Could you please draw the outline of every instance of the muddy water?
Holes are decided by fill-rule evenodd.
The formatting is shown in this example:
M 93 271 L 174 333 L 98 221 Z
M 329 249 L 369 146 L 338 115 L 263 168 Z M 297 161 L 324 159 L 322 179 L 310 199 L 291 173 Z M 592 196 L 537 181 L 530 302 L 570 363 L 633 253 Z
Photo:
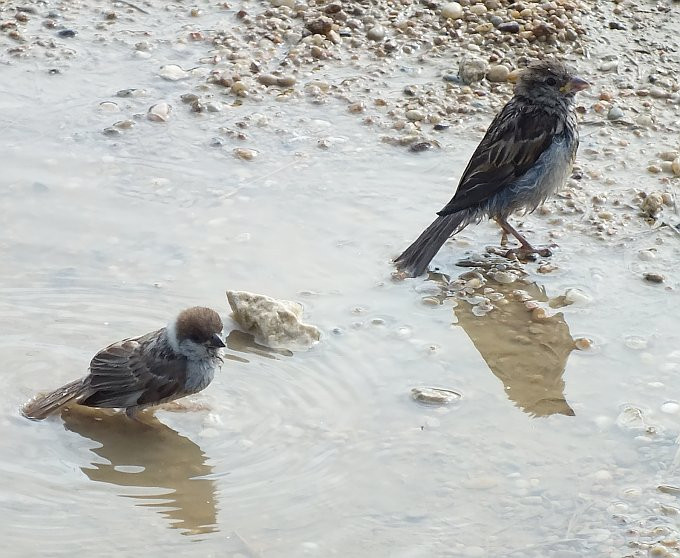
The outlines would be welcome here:
M 68 555 L 87 547 L 102 556 L 123 554 L 221 556 L 621 556 L 628 534 L 619 517 L 638 519 L 674 529 L 676 518 L 658 511 L 678 504 L 676 496 L 658 491 L 658 484 L 680 485 L 675 463 L 680 367 L 677 282 L 678 238 L 669 228 L 652 230 L 641 219 L 630 225 L 630 234 L 604 243 L 577 232 L 578 214 L 557 228 L 536 214 L 525 219 L 523 227 L 539 244 L 556 240 L 555 271 L 543 275 L 530 263 L 520 284 L 493 286 L 499 293 L 521 288 L 553 314 L 537 323 L 517 301 L 479 317 L 466 301 L 443 295 L 440 278 L 392 282 L 390 260 L 421 230 L 450 195 L 480 132 L 449 131 L 441 138 L 442 149 L 416 155 L 381 143 L 341 107 L 264 102 L 258 110 L 271 124 L 248 131 L 261 155 L 251 163 L 234 159 L 229 148 L 210 148 L 210 138 L 230 115 L 196 115 L 178 108 L 167 126 L 140 119 L 131 134 L 107 139 L 100 131 L 119 116 L 103 113 L 98 103 L 114 99 L 127 116 L 167 95 L 176 103 L 178 85 L 160 83 L 144 63 L 114 66 L 117 52 L 93 49 L 70 66 L 68 80 L 15 65 L 3 68 L 2 116 L 2 266 L 0 270 L 0 353 L 6 390 L 0 408 L 4 555 Z M 85 372 L 91 354 L 111 341 L 160 327 L 182 306 L 205 303 L 227 314 L 225 289 L 244 289 L 303 302 L 307 319 L 323 329 L 323 342 L 307 353 L 270 352 L 236 336 L 230 344 L 231 358 L 210 388 L 187 403 L 187 409 L 158 411 L 155 428 L 140 430 L 118 416 L 73 412 L 59 419 L 34 424 L 20 417 L 17 408 L 37 391 L 58 386 Z M 481 223 L 447 244 L 434 263 L 451 279 L 465 271 L 455 263 L 500 242 L 496 227 Z M 409 397 L 414 386 L 437 386 L 461 392 L 462 399 L 449 407 L 423 406 Z M 668 276 L 666 285 L 645 284 L 639 250 L 655 249 L 654 267 Z M 128 86 L 151 91 L 139 104 L 112 96 Z M 609 167 L 608 174 L 624 187 L 631 172 Z M 580 289 L 574 305 L 559 304 L 567 289 Z M 573 350 L 573 339 L 591 338 L 591 350 Z M 333 138 L 328 152 L 317 148 L 319 138 Z M 442 298 L 439 305 L 422 304 L 430 294 Z M 586 134 L 583 145 L 597 146 L 598 137 Z M 395 71 L 394 91 L 404 86 Z

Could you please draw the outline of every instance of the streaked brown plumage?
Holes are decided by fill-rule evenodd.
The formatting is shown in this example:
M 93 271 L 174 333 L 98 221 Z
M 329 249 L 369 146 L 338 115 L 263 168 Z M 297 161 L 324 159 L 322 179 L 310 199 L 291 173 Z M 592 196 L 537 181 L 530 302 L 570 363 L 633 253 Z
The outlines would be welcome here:
M 521 245 L 523 254 L 537 252 L 549 256 L 549 251 L 536 249 L 506 221 L 509 216 L 517 210 L 533 211 L 561 186 L 571 170 L 578 145 L 578 133 L 573 101 L 575 93 L 587 87 L 589 83 L 571 74 L 559 61 L 541 61 L 532 65 L 521 73 L 513 97 L 493 120 L 464 171 L 454 196 L 438 214 L 437 218 L 395 261 L 396 267 L 411 277 L 422 274 L 445 241 L 468 225 L 487 217 L 495 219 L 504 231 L 516 237 Z
M 222 365 L 221 352 L 224 343 L 220 336 L 222 325 L 219 315 L 211 309 L 203 307 L 194 307 L 183 311 L 166 327 L 139 337 L 122 340 L 107 347 L 96 354 L 91 361 L 88 376 L 72 382 L 46 395 L 37 397 L 26 404 L 21 412 L 29 419 L 42 419 L 58 411 L 67 404 L 74 403 L 90 407 L 123 408 L 131 418 L 141 409 L 201 391 L 212 381 L 215 372 Z

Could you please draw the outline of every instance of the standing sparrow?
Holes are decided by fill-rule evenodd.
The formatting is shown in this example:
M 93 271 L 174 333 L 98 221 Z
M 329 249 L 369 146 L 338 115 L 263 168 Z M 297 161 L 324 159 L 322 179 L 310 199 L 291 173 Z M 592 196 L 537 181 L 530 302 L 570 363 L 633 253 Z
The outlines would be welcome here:
M 139 410 L 201 391 L 210 384 L 216 371 L 222 366 L 222 349 L 225 345 L 220 335 L 223 325 L 219 315 L 211 309 L 203 307 L 194 307 L 182 311 L 168 326 L 142 336 L 117 342 L 98 352 L 91 361 L 88 375 L 48 394 L 34 399 L 25 405 L 21 412 L 28 418 L 40 420 L 57 411 L 68 404 L 75 403 L 90 407 L 113 408 L 123 408 L 129 417 L 134 418 Z
M 526 255 L 536 253 L 546 256 L 551 255 L 549 249 L 536 249 L 506 221 L 517 210 L 533 211 L 562 185 L 570 173 L 579 143 L 576 117 L 573 105 L 575 93 L 589 87 L 588 82 L 573 75 L 559 61 L 541 61 L 531 65 L 520 74 L 513 97 L 494 119 L 470 160 L 463 174 L 454 197 L 438 214 L 437 218 L 395 261 L 396 267 L 412 277 L 422 274 L 445 241 L 471 223 L 475 223 L 486 217 L 495 219 L 505 233 L 513 235 L 521 243 L 521 249 L 508 251 Z

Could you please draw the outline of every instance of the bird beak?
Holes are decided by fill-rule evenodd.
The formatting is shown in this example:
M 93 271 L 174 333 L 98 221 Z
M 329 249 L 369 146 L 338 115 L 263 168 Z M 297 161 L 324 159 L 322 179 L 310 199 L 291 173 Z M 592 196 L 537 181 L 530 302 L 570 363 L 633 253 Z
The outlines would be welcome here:
M 219 334 L 214 334 L 210 340 L 209 342 L 209 346 L 215 348 L 221 348 L 225 347 L 225 344 Z
M 566 94 L 571 93 L 575 93 L 586 89 L 590 87 L 590 83 L 580 77 L 574 76 L 560 89 L 561 92 Z

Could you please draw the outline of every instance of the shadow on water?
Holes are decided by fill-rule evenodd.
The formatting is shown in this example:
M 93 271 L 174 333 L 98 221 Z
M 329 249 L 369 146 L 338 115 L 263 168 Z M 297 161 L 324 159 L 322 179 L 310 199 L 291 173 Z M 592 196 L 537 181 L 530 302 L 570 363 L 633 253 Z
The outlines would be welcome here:
M 535 417 L 543 417 L 555 414 L 574 416 L 574 412 L 564 396 L 565 383 L 563 377 L 568 358 L 575 346 L 572 336 L 562 313 L 538 317 L 527 308 L 526 300 L 546 303 L 548 299 L 544 288 L 534 283 L 515 282 L 510 284 L 497 283 L 479 269 L 495 292 L 503 295 L 501 300 L 494 302 L 495 309 L 482 316 L 475 315 L 472 304 L 463 298 L 456 297 L 457 304 L 454 309 L 458 324 L 467 334 L 494 375 L 502 381 L 507 395 L 522 410 Z
M 137 505 L 157 508 L 159 513 L 171 522 L 172 527 L 181 530 L 184 535 L 204 534 L 217 531 L 216 485 L 214 481 L 203 477 L 212 473 L 212 467 L 206 463 L 207 458 L 198 445 L 152 417 L 145 418 L 146 425 L 129 420 L 123 413 L 106 413 L 76 406 L 62 414 L 66 429 L 99 443 L 101 447 L 91 450 L 106 461 L 96 460 L 81 470 L 92 480 L 126 488 L 118 492 L 121 496 L 133 498 L 138 501 Z
M 574 347 L 574 342 L 562 312 L 539 320 L 534 320 L 522 301 L 510 298 L 510 292 L 505 292 L 507 303 L 498 305 L 497 309 L 482 317 L 473 314 L 471 305 L 463 301 L 454 310 L 459 324 L 466 332 L 494 375 L 503 382 L 507 396 L 526 412 L 536 417 L 557 414 L 573 416 L 574 412 L 566 400 L 564 394 L 565 384 L 563 376 L 568 358 Z M 532 283 L 523 289 L 535 300 L 545 302 L 547 298 L 543 289 Z

